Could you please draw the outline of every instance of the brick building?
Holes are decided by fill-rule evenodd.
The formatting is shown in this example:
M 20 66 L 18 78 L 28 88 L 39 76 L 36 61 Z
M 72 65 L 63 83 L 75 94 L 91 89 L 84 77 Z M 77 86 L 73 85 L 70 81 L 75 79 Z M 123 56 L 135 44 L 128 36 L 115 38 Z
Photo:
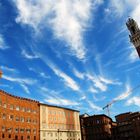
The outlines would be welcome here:
M 40 140 L 81 140 L 80 124 L 79 119 L 79 111 L 74 110 L 66 108 L 55 106 L 48 105 L 44 104 L 40 104 Z
M 87 115 L 81 115 L 80 118 L 81 126 L 82 140 L 110 140 L 111 138 L 111 134 L 112 120 L 111 118 L 103 114 L 99 115 L 96 115 L 90 116 L 86 114 Z
M 32 100 L 15 96 L 12 95 L 1 90 L 0 91 L 0 140 L 39 140 L 39 118 L 40 114 L 39 107 L 39 102 Z
M 116 119 L 117 125 L 115 129 L 114 127 L 114 131 L 117 133 L 113 133 L 113 139 L 111 140 L 119 140 L 117 139 L 122 140 L 140 140 L 140 112 L 136 112 L 132 113 L 133 112 L 129 112 L 121 114 L 120 114 L 116 116 Z

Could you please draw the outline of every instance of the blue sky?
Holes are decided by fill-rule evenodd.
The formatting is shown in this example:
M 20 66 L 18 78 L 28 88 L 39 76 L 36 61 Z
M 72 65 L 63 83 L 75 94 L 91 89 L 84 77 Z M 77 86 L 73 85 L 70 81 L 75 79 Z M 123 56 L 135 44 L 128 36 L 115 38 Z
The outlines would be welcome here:
M 63 106 L 74 109 L 80 110 L 80 113 L 96 114 L 105 113 L 107 112 L 101 108 L 113 100 L 118 100 L 110 107 L 111 116 L 114 116 L 120 113 L 130 111 L 139 111 L 140 101 L 139 88 L 132 92 L 128 91 L 140 84 L 140 61 L 136 52 L 128 37 L 129 33 L 125 24 L 128 18 L 129 17 L 133 17 L 140 26 L 140 0 L 58 0 L 0 0 L 0 68 L 3 72 L 3 76 L 0 82 L 0 88 L 12 94 L 37 100 L 41 102 L 53 105 Z

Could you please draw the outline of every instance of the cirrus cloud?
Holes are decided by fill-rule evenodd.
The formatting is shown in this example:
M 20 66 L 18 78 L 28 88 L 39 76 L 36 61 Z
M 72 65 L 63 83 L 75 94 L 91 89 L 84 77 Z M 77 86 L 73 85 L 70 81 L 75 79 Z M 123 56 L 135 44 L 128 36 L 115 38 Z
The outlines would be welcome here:
M 53 31 L 54 37 L 60 40 L 65 42 L 67 47 L 68 47 L 72 55 L 76 56 L 79 60 L 85 59 L 86 53 L 86 48 L 84 44 L 84 33 L 90 25 L 90 21 L 92 20 L 91 11 L 96 9 L 99 5 L 103 3 L 103 1 L 101 0 L 97 0 L 93 2 L 92 0 L 41 0 L 37 1 L 37 0 L 33 1 L 21 0 L 13 0 L 16 6 L 18 11 L 18 15 L 15 22 L 19 23 L 29 25 L 38 32 L 41 27 L 49 28 Z

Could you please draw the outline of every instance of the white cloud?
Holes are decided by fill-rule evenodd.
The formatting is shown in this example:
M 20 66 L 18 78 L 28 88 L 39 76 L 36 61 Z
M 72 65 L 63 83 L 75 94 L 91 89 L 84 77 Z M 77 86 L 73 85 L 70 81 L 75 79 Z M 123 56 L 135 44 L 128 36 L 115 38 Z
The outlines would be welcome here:
M 49 66 L 54 72 L 57 76 L 61 77 L 67 87 L 71 88 L 72 90 L 79 91 L 80 89 L 79 85 L 75 82 L 77 81 L 75 81 L 69 76 L 57 68 L 57 67 L 50 63 Z
M 86 50 L 84 45 L 83 36 L 84 32 L 89 26 L 91 18 L 91 11 L 96 9 L 103 1 L 101 0 L 97 0 L 93 2 L 92 0 L 41 0 L 37 1 L 18 0 L 14 0 L 18 10 L 18 16 L 16 19 L 17 22 L 30 25 L 31 26 L 36 30 L 40 28 L 42 28 L 42 26 L 51 28 L 55 37 L 67 43 L 67 45 L 70 49 L 71 53 L 70 54 L 74 55 L 80 60 L 85 58 L 86 54 Z
M 105 12 L 106 14 L 115 17 L 113 16 L 120 17 L 121 17 L 125 15 L 126 13 L 128 17 L 129 16 L 133 16 L 131 17 L 135 18 L 140 21 L 140 15 L 139 17 L 140 9 L 139 11 L 140 7 L 140 1 L 138 0 L 133 1 L 135 0 L 110 0 L 110 1 L 107 8 L 106 7 Z
M 78 71 L 78 70 L 74 68 L 73 71 L 76 77 L 81 78 L 79 79 L 84 79 L 84 74 Z
M 36 83 L 36 80 L 25 78 L 18 78 L 14 76 L 15 77 L 6 76 L 8 75 L 3 75 L 3 77 L 2 78 L 11 82 L 15 82 L 19 84 L 24 90 L 26 93 L 30 93 L 29 89 L 28 89 L 27 85 L 32 85 Z
M 0 33 L 0 49 L 4 50 L 8 48 L 8 46 L 6 44 L 4 39 L 2 35 Z
M 85 94 L 84 96 L 82 96 L 79 100 L 81 101 L 86 99 L 86 98 Z
M 140 28 L 140 1 L 138 2 L 136 3 L 138 4 L 136 4 L 134 9 L 131 14 L 131 15 L 138 23 Z
M 119 100 L 123 100 L 127 98 L 131 95 L 132 91 L 131 93 L 131 88 L 129 84 L 126 84 L 126 88 L 125 86 L 126 90 L 113 100 L 115 100 L 115 101 Z
M 90 92 L 94 93 L 98 93 L 98 92 L 94 87 L 90 87 L 89 90 Z
M 99 90 L 104 91 L 106 91 L 108 89 L 108 85 L 120 85 L 121 83 L 120 82 L 108 79 L 100 75 L 96 76 L 95 74 L 94 76 L 90 74 L 86 74 L 86 76 L 88 79 L 89 80 L 93 82 L 95 88 L 101 89 Z M 94 93 L 95 91 L 98 92 L 96 91 L 98 90 L 94 89 Z
M 38 56 L 30 54 L 25 50 L 22 50 L 21 54 L 24 55 L 22 56 L 28 59 L 33 59 L 40 58 Z
M 13 73 L 17 73 L 18 71 L 16 69 L 5 66 L 1 66 L 2 71 L 5 72 L 3 71 L 8 71 Z
M 87 78 L 93 82 L 94 86 L 102 91 L 106 91 L 107 89 L 106 83 L 105 85 L 101 80 L 100 82 L 100 79 L 98 77 L 90 75 L 90 74 L 85 75 L 87 76 Z
M 108 79 L 102 76 L 99 76 L 100 81 L 101 81 L 106 84 L 117 85 L 121 85 L 122 83 L 117 80 L 114 80 Z
M 26 93 L 30 94 L 30 92 L 28 88 L 25 84 L 20 84 L 20 85 L 24 90 Z
M 5 75 L 3 75 L 3 79 L 5 79 L 12 82 L 24 83 L 25 84 L 31 85 L 37 82 L 36 81 L 36 80 L 26 78 L 22 78 L 12 77 Z
M 40 76 L 47 79 L 51 77 L 47 75 L 43 72 L 38 73 L 40 74 Z
M 135 62 L 135 61 L 139 60 L 138 54 L 136 50 L 133 48 L 134 49 L 130 49 L 132 50 L 129 56 L 129 58 L 131 62 Z M 133 46 L 132 45 L 132 47 L 133 47 Z
M 136 105 L 136 106 L 140 107 L 140 97 L 134 97 L 130 98 L 128 101 L 127 99 L 126 105 L 128 106 L 132 105 Z
M 88 100 L 87 101 L 88 103 L 91 108 L 96 111 L 102 111 L 102 108 L 96 105 L 92 102 Z
M 80 104 L 74 101 L 71 101 L 66 99 L 60 98 L 53 98 L 55 97 L 48 99 L 43 100 L 46 102 L 50 104 L 58 105 L 63 106 L 77 106 Z

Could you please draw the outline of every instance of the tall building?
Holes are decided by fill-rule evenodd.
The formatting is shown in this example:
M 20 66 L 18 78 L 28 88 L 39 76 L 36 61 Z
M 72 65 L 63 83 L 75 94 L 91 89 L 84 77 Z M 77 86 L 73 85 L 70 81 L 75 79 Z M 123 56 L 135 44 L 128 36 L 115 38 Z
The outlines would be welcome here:
M 111 140 L 111 132 L 112 124 L 113 122 L 111 118 L 103 114 L 99 115 L 95 115 L 91 116 L 85 115 L 81 115 L 80 118 L 81 126 L 82 140 Z
M 81 140 L 80 124 L 79 119 L 79 111 L 74 110 L 66 108 L 55 106 L 48 105 L 44 104 L 40 104 L 40 140 Z
M 130 32 L 130 36 L 129 34 L 130 40 L 133 44 L 136 49 L 139 56 L 140 58 L 140 30 L 135 20 L 131 18 L 130 17 L 126 23 L 127 27 Z
M 15 96 L 12 95 L 1 90 L 0 91 L 0 140 L 38 140 L 40 139 L 39 134 L 39 118 L 40 114 L 39 107 L 39 102 L 32 100 Z
M 140 112 L 136 112 L 132 113 L 133 112 L 128 112 L 126 113 L 120 114 L 116 116 L 117 127 L 115 128 L 117 133 L 114 134 L 114 138 L 113 140 L 119 140 L 117 139 L 122 140 L 140 140 Z M 115 138 L 116 136 L 116 139 Z

